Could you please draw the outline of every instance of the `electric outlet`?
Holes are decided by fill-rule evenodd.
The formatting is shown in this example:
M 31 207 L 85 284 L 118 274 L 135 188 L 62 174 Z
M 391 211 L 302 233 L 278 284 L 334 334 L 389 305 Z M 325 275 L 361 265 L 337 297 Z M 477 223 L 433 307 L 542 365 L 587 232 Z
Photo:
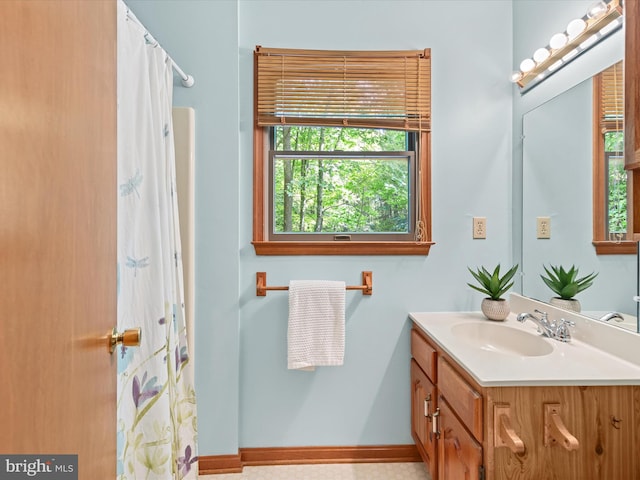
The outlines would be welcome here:
M 473 217 L 473 239 L 486 239 L 486 217 Z
M 551 228 L 550 217 L 537 217 L 537 231 L 536 229 L 538 239 L 551 239 Z

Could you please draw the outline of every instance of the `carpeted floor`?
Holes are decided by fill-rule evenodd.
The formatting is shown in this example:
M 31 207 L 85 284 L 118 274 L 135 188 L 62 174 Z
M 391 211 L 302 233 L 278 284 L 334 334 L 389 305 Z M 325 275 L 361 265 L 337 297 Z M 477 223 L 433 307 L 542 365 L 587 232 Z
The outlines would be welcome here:
M 302 465 L 269 466 L 255 467 L 245 467 L 242 473 L 232 474 L 203 475 L 198 478 L 205 480 L 431 480 L 429 475 L 422 463 L 377 463 L 373 464 L 336 464 Z

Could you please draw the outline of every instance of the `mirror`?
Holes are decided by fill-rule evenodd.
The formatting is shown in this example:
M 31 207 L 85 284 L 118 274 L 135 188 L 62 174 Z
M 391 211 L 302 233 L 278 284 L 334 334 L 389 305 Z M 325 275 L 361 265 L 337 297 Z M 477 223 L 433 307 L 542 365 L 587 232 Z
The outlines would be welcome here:
M 592 286 L 575 296 L 581 302 L 582 314 L 598 319 L 610 312 L 624 313 L 624 321 L 610 320 L 610 324 L 637 331 L 637 304 L 633 299 L 638 290 L 636 255 L 596 255 L 593 244 L 592 216 L 593 204 L 592 168 L 593 156 L 593 80 L 589 78 L 523 115 L 523 175 L 522 290 L 524 295 L 547 302 L 555 295 L 544 283 L 539 275 L 544 274 L 543 265 L 577 266 L 581 277 L 595 271 L 599 273 Z M 548 218 L 551 235 L 549 239 L 538 239 L 537 217 Z

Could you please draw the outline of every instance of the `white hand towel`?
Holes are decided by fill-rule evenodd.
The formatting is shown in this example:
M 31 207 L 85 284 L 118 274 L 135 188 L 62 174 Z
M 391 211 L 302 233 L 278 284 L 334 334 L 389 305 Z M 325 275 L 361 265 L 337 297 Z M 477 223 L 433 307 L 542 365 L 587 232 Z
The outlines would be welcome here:
M 335 281 L 313 281 L 295 280 L 290 282 L 289 287 L 288 355 L 288 369 L 295 369 L 314 370 L 315 366 L 336 366 L 343 365 L 345 340 L 345 282 Z

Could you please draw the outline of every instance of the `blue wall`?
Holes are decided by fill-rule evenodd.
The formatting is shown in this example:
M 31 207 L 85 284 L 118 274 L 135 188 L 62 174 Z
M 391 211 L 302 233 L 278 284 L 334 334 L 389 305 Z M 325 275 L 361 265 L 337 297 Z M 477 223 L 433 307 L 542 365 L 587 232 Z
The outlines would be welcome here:
M 376 2 L 357 1 L 337 2 L 315 1 L 240 1 L 239 8 L 241 191 L 251 192 L 252 52 L 255 46 L 325 49 L 432 49 L 433 137 L 433 236 L 436 243 L 428 257 L 256 257 L 251 246 L 251 194 L 240 196 L 241 258 L 240 438 L 242 446 L 393 444 L 410 444 L 409 348 L 407 315 L 408 311 L 476 309 L 479 299 L 466 285 L 469 275 L 465 266 L 483 262 L 508 262 L 510 241 L 508 221 L 509 181 L 511 154 L 511 86 L 508 81 L 511 58 L 510 2 L 456 2 L 454 25 L 442 20 L 451 16 L 451 1 L 384 1 Z M 287 295 L 275 293 L 258 300 L 253 293 L 255 271 L 267 271 L 270 284 L 285 284 L 292 278 L 342 279 L 349 283 L 358 282 L 362 270 L 373 270 L 374 295 L 368 298 L 348 293 L 345 366 L 338 368 L 324 368 L 312 374 L 286 371 Z M 471 228 L 473 215 L 488 217 L 488 240 L 472 241 Z
M 198 395 L 200 455 L 235 454 L 240 447 L 311 445 L 399 444 L 411 442 L 409 420 L 409 355 L 407 312 L 416 311 L 476 310 L 481 297 L 468 288 L 466 266 L 511 262 L 521 259 L 522 157 L 521 140 L 523 115 L 612 63 L 623 37 L 620 33 L 523 96 L 508 81 L 509 72 L 554 33 L 564 29 L 568 19 L 581 15 L 593 0 L 519 0 L 339 1 L 313 0 L 127 0 L 129 6 L 185 71 L 194 75 L 197 84 L 191 89 L 182 88 L 176 79 L 174 105 L 196 108 L 196 386 Z M 334 49 L 433 49 L 433 134 L 432 161 L 433 238 L 436 243 L 428 257 L 256 257 L 250 243 L 252 228 L 252 51 L 256 46 Z M 255 271 L 267 271 L 269 284 L 287 284 L 290 279 L 313 278 L 359 282 L 361 270 L 374 271 L 374 296 L 365 297 L 353 292 L 347 294 L 347 343 L 344 367 L 318 369 L 315 373 L 286 371 L 287 294 L 274 292 L 263 298 L 255 297 Z M 487 216 L 487 240 L 471 240 L 471 216 Z
M 420 1 L 387 0 L 383 1 L 166 0 L 160 1 L 128 0 L 129 6 L 179 64 L 197 80 L 194 89 L 175 88 L 175 104 L 196 108 L 196 387 L 198 396 L 200 455 L 236 454 L 238 447 L 325 445 L 410 444 L 409 326 L 406 315 L 411 311 L 477 310 L 481 297 L 469 288 L 467 266 L 511 262 L 513 248 L 511 234 L 512 85 L 507 80 L 512 67 L 512 6 L 510 1 L 442 0 Z M 433 135 L 432 156 L 433 246 L 429 257 L 256 257 L 252 245 L 252 53 L 255 46 L 330 49 L 432 49 Z M 373 270 L 374 294 L 370 297 L 348 292 L 345 365 L 306 372 L 286 370 L 287 293 L 272 292 L 262 299 L 255 296 L 255 271 L 267 271 L 269 284 L 286 285 L 290 279 L 334 279 L 358 284 L 361 270 Z M 472 240 L 472 216 L 487 216 L 487 240 Z M 215 58 L 222 58 L 223 73 L 212 64 Z

